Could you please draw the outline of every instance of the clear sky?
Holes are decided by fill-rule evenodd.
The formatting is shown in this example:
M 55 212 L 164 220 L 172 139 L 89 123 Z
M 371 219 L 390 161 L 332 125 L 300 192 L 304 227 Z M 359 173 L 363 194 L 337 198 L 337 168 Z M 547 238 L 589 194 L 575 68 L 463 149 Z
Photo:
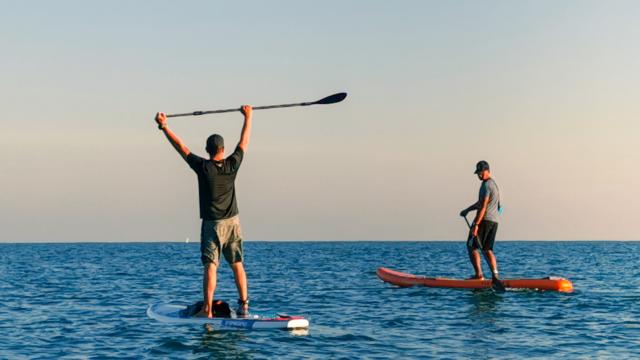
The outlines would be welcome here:
M 637 98 L 640 81 L 640 2 L 634 1 L 156 1 L 1 1 L 0 24 L 0 187 L 0 241 L 180 241 L 199 238 L 196 178 L 152 122 L 156 111 L 176 112 L 314 100 L 338 91 L 349 91 L 347 101 L 336 105 L 255 112 L 252 142 L 236 182 L 244 236 L 249 240 L 462 240 L 467 233 L 458 212 L 476 199 L 479 183 L 472 173 L 477 160 L 488 160 L 501 190 L 505 209 L 498 240 L 638 239 L 640 154 L 640 103 Z M 240 113 L 172 119 L 169 124 L 196 154 L 205 155 L 204 142 L 209 134 L 219 131 L 230 145 L 238 141 L 242 121 Z

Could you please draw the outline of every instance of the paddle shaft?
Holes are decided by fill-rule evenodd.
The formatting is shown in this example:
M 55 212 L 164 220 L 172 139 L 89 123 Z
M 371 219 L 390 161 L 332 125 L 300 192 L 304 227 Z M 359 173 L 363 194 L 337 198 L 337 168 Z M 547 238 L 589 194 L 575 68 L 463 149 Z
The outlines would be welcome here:
M 484 252 L 483 249 L 483 247 L 477 236 L 473 235 L 472 235 L 474 238 L 480 250 Z M 469 229 L 473 231 L 472 226 L 468 220 L 468 219 L 465 215 L 464 218 L 467 224 Z
M 492 287 L 494 287 L 494 290 L 502 292 L 506 291 L 505 290 L 505 286 L 494 276 L 492 276 Z M 479 248 L 488 264 L 490 264 L 490 260 L 488 256 L 484 250 L 482 245 L 478 237 L 472 234 L 470 235 L 474 237 L 474 238 Z M 473 230 L 471 225 L 466 216 L 464 216 L 465 222 L 467 223 L 469 230 Z
M 320 105 L 324 105 L 337 103 L 343 101 L 347 96 L 347 92 L 342 92 L 331 95 L 316 101 L 310 102 L 305 102 L 285 104 L 277 105 L 257 106 L 252 108 L 254 110 L 281 108 L 301 106 Z M 165 116 L 168 118 L 172 117 L 189 116 L 195 116 L 208 114 L 212 114 L 232 112 L 241 111 L 241 108 L 233 108 L 231 109 L 214 110 L 204 111 L 198 111 L 186 113 L 174 114 L 169 114 Z
M 171 117 L 192 116 L 196 116 L 208 114 L 212 114 L 234 112 L 241 111 L 241 108 L 231 108 L 233 109 L 228 109 L 205 111 L 197 111 L 188 113 L 170 114 L 165 117 L 169 118 Z M 252 108 L 254 110 L 281 108 L 301 106 L 307 106 L 315 104 L 315 102 L 305 102 L 301 103 L 297 103 L 276 105 L 261 106 L 257 106 Z

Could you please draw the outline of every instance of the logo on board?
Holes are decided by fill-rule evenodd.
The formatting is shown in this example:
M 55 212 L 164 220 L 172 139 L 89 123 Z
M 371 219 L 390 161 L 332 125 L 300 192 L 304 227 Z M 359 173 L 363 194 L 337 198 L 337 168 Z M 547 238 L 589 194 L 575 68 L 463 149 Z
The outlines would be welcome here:
M 233 328 L 246 329 L 250 329 L 253 327 L 254 321 L 249 321 L 245 320 L 239 321 L 241 320 L 223 320 L 221 324 L 224 327 Z

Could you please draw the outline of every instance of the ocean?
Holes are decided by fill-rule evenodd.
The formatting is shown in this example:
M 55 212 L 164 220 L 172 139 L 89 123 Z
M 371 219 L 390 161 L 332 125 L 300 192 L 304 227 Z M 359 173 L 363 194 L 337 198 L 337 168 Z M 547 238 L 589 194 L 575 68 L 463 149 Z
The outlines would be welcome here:
M 96 358 L 271 359 L 505 358 L 588 358 L 640 358 L 640 242 L 497 242 L 495 249 L 502 278 L 562 276 L 574 281 L 574 293 L 515 291 L 498 294 L 488 291 L 395 287 L 378 280 L 374 271 L 380 266 L 427 276 L 468 277 L 472 272 L 463 242 L 255 242 L 245 242 L 245 259 L 252 310 L 306 315 L 312 324 L 308 333 L 265 331 L 242 332 L 218 331 L 199 325 L 167 325 L 147 318 L 146 307 L 155 302 L 191 303 L 201 299 L 201 268 L 198 243 L 102 243 L 0 244 L 0 359 Z M 226 264 L 220 267 L 216 297 L 234 303 L 237 297 L 231 272 Z

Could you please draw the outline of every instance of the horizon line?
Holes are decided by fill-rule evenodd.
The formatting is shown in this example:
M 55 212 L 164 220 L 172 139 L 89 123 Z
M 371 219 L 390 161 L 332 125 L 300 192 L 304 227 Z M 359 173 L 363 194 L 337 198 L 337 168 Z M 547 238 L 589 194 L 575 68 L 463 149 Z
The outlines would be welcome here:
M 8 242 L 0 241 L 0 245 L 25 244 L 164 244 L 177 244 L 181 243 L 186 244 L 193 244 L 200 243 L 200 241 L 192 241 L 188 242 L 182 241 L 140 241 L 135 241 L 22 241 Z M 297 243 L 307 242 L 312 243 L 353 243 L 376 242 L 382 243 L 385 242 L 411 243 L 415 242 L 462 243 L 467 240 L 243 240 L 243 242 L 252 242 Z M 580 239 L 546 240 L 498 240 L 502 243 L 515 242 L 543 242 L 547 243 L 556 242 L 640 242 L 640 239 L 632 240 L 608 239 L 606 240 Z

